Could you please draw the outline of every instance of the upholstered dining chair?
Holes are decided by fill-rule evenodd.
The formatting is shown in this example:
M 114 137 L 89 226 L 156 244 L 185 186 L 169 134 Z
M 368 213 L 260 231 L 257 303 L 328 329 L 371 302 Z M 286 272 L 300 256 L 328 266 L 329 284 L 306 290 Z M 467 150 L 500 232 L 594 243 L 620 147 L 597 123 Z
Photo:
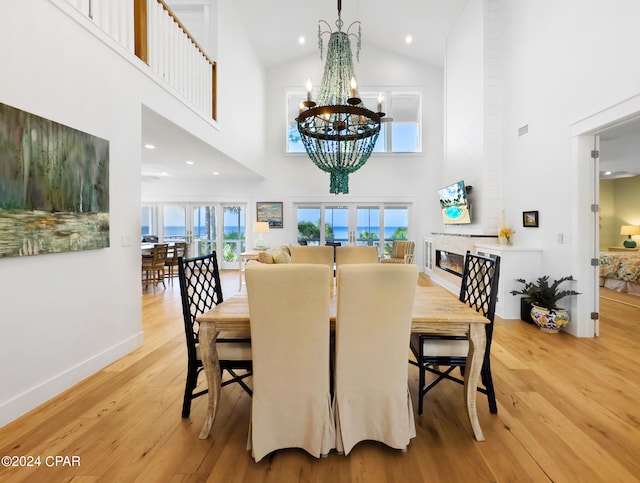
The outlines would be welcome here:
M 348 454 L 359 441 L 373 440 L 404 451 L 416 433 L 412 405 L 408 387 L 408 373 L 407 356 L 411 326 L 412 312 L 418 277 L 417 267 L 411 264 L 393 265 L 372 264 L 341 264 L 337 269 L 339 278 L 335 338 L 335 385 L 334 404 L 336 423 L 336 450 Z
M 334 246 L 290 246 L 291 258 L 291 263 L 296 264 L 302 263 L 307 264 L 321 264 L 326 265 L 331 269 L 331 273 L 333 274 L 334 266 Z M 328 282 L 330 291 L 333 292 L 334 282 L 333 275 Z
M 178 265 L 179 258 L 187 258 L 187 242 L 176 242 L 169 250 L 169 254 L 165 262 L 165 266 L 167 270 L 167 277 L 173 284 L 173 278 L 177 276 L 176 270 Z
M 164 281 L 165 275 L 165 265 L 168 253 L 168 244 L 154 244 L 153 251 L 151 256 L 143 256 L 142 261 L 142 268 L 143 278 L 146 287 L 150 281 L 151 282 L 155 291 L 158 283 L 162 283 L 165 288 L 166 286 Z
M 376 247 L 372 246 L 340 246 L 336 248 L 336 267 L 344 264 L 363 263 L 378 263 L 378 252 Z
M 331 405 L 329 356 L 330 352 L 330 296 L 326 288 L 331 274 L 328 266 L 315 264 L 249 264 L 245 273 L 250 314 L 253 357 L 253 395 L 250 426 L 247 446 L 256 462 L 273 451 L 285 448 L 301 448 L 316 457 L 323 456 L 335 447 L 335 425 Z
M 490 364 L 490 354 L 500 269 L 500 256 L 494 258 L 473 254 L 467 251 L 463 271 L 459 299 L 486 317 L 491 322 L 486 325 L 486 345 L 481 372 L 481 379 L 483 386 L 476 389 L 487 396 L 491 413 L 497 413 L 497 405 Z M 469 343 L 466 335 L 434 336 L 427 334 L 412 334 L 410 348 L 416 360 L 408 362 L 419 367 L 419 401 L 418 414 L 423 414 L 423 397 L 437 384 L 445 379 L 464 385 L 464 379 L 450 374 L 458 366 L 463 376 L 467 361 Z M 426 372 L 437 376 L 426 384 Z
M 217 259 L 215 251 L 209 255 L 186 259 L 181 257 L 178 261 L 178 275 L 179 279 L 188 357 L 187 374 L 182 411 L 182 418 L 189 418 L 192 400 L 207 393 L 207 389 L 196 392 L 199 374 L 203 369 L 199 345 L 199 324 L 195 318 L 222 302 L 223 298 Z M 236 382 L 251 396 L 252 391 L 243 380 L 252 375 L 251 341 L 249 332 L 237 332 L 225 331 L 219 333 L 215 343 L 219 359 L 221 371 L 227 371 L 232 378 L 222 381 L 221 387 Z
M 381 258 L 379 262 L 383 263 L 410 264 L 414 263 L 415 241 L 399 240 L 394 240 L 391 255 L 387 258 Z

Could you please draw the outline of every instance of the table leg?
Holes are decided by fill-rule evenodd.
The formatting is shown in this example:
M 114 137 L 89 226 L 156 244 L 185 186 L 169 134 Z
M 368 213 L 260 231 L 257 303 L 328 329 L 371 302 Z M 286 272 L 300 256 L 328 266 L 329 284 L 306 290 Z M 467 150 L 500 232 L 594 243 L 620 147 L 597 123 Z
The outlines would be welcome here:
M 242 289 L 242 284 L 243 268 L 242 264 L 243 260 L 241 256 L 239 254 L 238 256 L 238 266 L 239 286 L 239 291 L 243 290 Z
M 469 335 L 469 351 L 467 360 L 470 361 L 465 368 L 465 376 L 464 383 L 465 401 L 467 408 L 469 418 L 476 440 L 481 441 L 485 440 L 478 418 L 476 404 L 477 388 L 483 363 L 484 355 L 486 344 L 486 336 L 485 327 L 481 324 L 470 324 Z
M 218 333 L 214 323 L 205 323 L 200 325 L 200 331 L 199 335 L 200 341 L 200 348 L 204 371 L 207 379 L 208 389 L 208 406 L 206 418 L 199 436 L 200 439 L 207 439 L 209 436 L 216 417 L 217 409 L 219 403 L 221 388 L 221 381 L 220 366 L 216 346 L 216 340 Z

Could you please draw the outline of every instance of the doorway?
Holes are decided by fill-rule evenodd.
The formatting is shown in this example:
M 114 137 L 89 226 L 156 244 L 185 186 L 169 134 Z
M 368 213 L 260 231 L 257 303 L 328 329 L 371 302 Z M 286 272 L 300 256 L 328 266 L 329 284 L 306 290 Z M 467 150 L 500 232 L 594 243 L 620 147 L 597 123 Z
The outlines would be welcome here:
M 593 337 L 599 335 L 599 289 L 600 213 L 594 207 L 599 205 L 599 188 L 600 172 L 607 161 L 600 160 L 606 155 L 601 149 L 602 140 L 620 128 L 628 129 L 631 123 L 636 123 L 640 133 L 640 94 L 571 125 L 572 143 L 572 156 L 576 178 L 576 218 L 589 220 L 585 225 L 575 224 L 573 234 L 586 242 L 577 246 L 573 254 L 572 264 L 579 278 L 586 280 L 584 297 L 577 297 L 577 337 Z M 584 217 L 585 210 L 589 210 L 591 216 Z M 585 162 L 589 162 L 589 169 L 585 169 Z M 594 157 L 593 150 L 598 152 Z

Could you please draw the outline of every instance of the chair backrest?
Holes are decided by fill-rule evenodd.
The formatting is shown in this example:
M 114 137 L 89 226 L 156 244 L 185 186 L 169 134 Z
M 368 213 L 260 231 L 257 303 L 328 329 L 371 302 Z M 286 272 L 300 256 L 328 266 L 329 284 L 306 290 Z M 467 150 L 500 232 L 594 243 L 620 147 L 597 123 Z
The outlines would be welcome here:
M 376 247 L 372 246 L 346 246 L 344 247 L 340 246 L 336 248 L 336 265 L 360 263 L 377 263 L 378 259 L 378 252 Z
M 336 351 L 335 380 L 338 450 L 342 444 L 347 454 L 358 441 L 369 439 L 379 441 L 396 448 L 404 448 L 415 434 L 413 412 L 408 391 L 408 376 L 407 353 L 409 347 L 412 313 L 418 277 L 417 266 L 409 264 L 347 264 L 338 267 L 338 304 L 336 326 Z
M 291 263 L 296 264 L 321 264 L 329 266 L 333 274 L 334 257 L 334 246 L 290 246 L 291 256 Z M 330 277 L 328 284 L 331 291 L 333 290 L 333 277 Z
M 256 462 L 273 450 L 292 447 L 302 448 L 317 457 L 328 452 L 335 445 L 335 429 L 330 406 L 330 368 L 329 364 L 330 344 L 330 299 L 326 287 L 332 275 L 328 266 L 314 264 L 248 264 L 245 273 L 250 314 L 253 363 L 253 394 L 251 424 L 249 441 Z
M 403 258 L 407 255 L 413 255 L 415 248 L 415 241 L 399 240 L 394 240 L 393 245 L 391 257 L 394 258 Z
M 486 317 L 492 322 L 486 325 L 487 335 L 487 353 L 490 347 L 497 298 L 500 268 L 500 256 L 494 258 L 473 254 L 467 251 L 463 271 L 459 299 Z
M 181 257 L 178 261 L 178 272 L 180 285 L 183 314 L 188 354 L 189 359 L 196 360 L 196 345 L 198 341 L 199 325 L 195 318 L 223 301 L 223 297 L 216 254 L 215 251 L 208 255 L 187 259 Z
M 168 244 L 154 244 L 153 251 L 153 265 L 163 265 L 167 259 L 168 255 Z
M 185 258 L 187 254 L 187 243 L 185 242 L 176 242 L 173 247 L 172 252 L 171 259 L 177 263 L 178 259 L 182 257 L 183 258 Z

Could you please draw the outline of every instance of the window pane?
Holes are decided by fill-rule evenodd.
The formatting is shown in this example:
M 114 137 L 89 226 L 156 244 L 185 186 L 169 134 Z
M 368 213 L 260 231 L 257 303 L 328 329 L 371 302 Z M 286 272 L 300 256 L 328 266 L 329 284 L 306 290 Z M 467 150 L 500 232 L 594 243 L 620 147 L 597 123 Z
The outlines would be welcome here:
M 297 209 L 298 231 L 298 241 L 305 243 L 308 245 L 320 245 L 320 228 L 321 214 L 320 207 L 300 207 Z
M 141 236 L 150 235 L 158 235 L 158 231 L 157 208 L 154 206 L 142 206 L 141 211 Z
M 393 152 L 399 153 L 400 152 L 419 152 L 419 125 L 416 123 L 408 123 L 392 122 L 392 134 Z
M 216 249 L 216 219 L 214 206 L 194 206 L 193 209 L 194 236 L 195 256 L 201 256 L 210 254 Z
M 165 242 L 178 241 L 186 241 L 186 206 L 163 206 L 163 239 Z
M 300 103 L 303 99 L 303 93 L 289 93 L 287 97 L 287 147 L 286 152 L 291 153 L 304 153 L 305 149 L 298 131 L 296 119 L 299 113 L 300 107 Z
M 420 141 L 420 130 L 421 124 L 420 107 L 421 103 L 419 94 L 411 93 L 393 93 L 392 98 L 393 121 L 391 124 L 391 143 L 393 152 L 418 152 L 421 150 Z
M 380 230 L 380 210 L 376 207 L 357 207 L 357 236 L 356 245 L 379 246 Z
M 408 224 L 408 208 L 404 207 L 395 207 L 393 208 L 385 208 L 384 213 L 384 220 L 385 226 L 384 235 L 385 239 L 384 246 L 384 251 L 386 255 L 390 255 L 392 251 L 393 240 L 407 240 Z
M 325 242 L 339 242 L 345 247 L 348 243 L 348 231 L 349 227 L 348 222 L 348 207 L 327 207 L 325 210 Z
M 245 209 L 241 206 L 225 206 L 223 212 L 224 231 L 223 236 L 224 241 L 223 246 L 223 259 L 227 262 L 238 261 L 238 254 L 245 251 Z

